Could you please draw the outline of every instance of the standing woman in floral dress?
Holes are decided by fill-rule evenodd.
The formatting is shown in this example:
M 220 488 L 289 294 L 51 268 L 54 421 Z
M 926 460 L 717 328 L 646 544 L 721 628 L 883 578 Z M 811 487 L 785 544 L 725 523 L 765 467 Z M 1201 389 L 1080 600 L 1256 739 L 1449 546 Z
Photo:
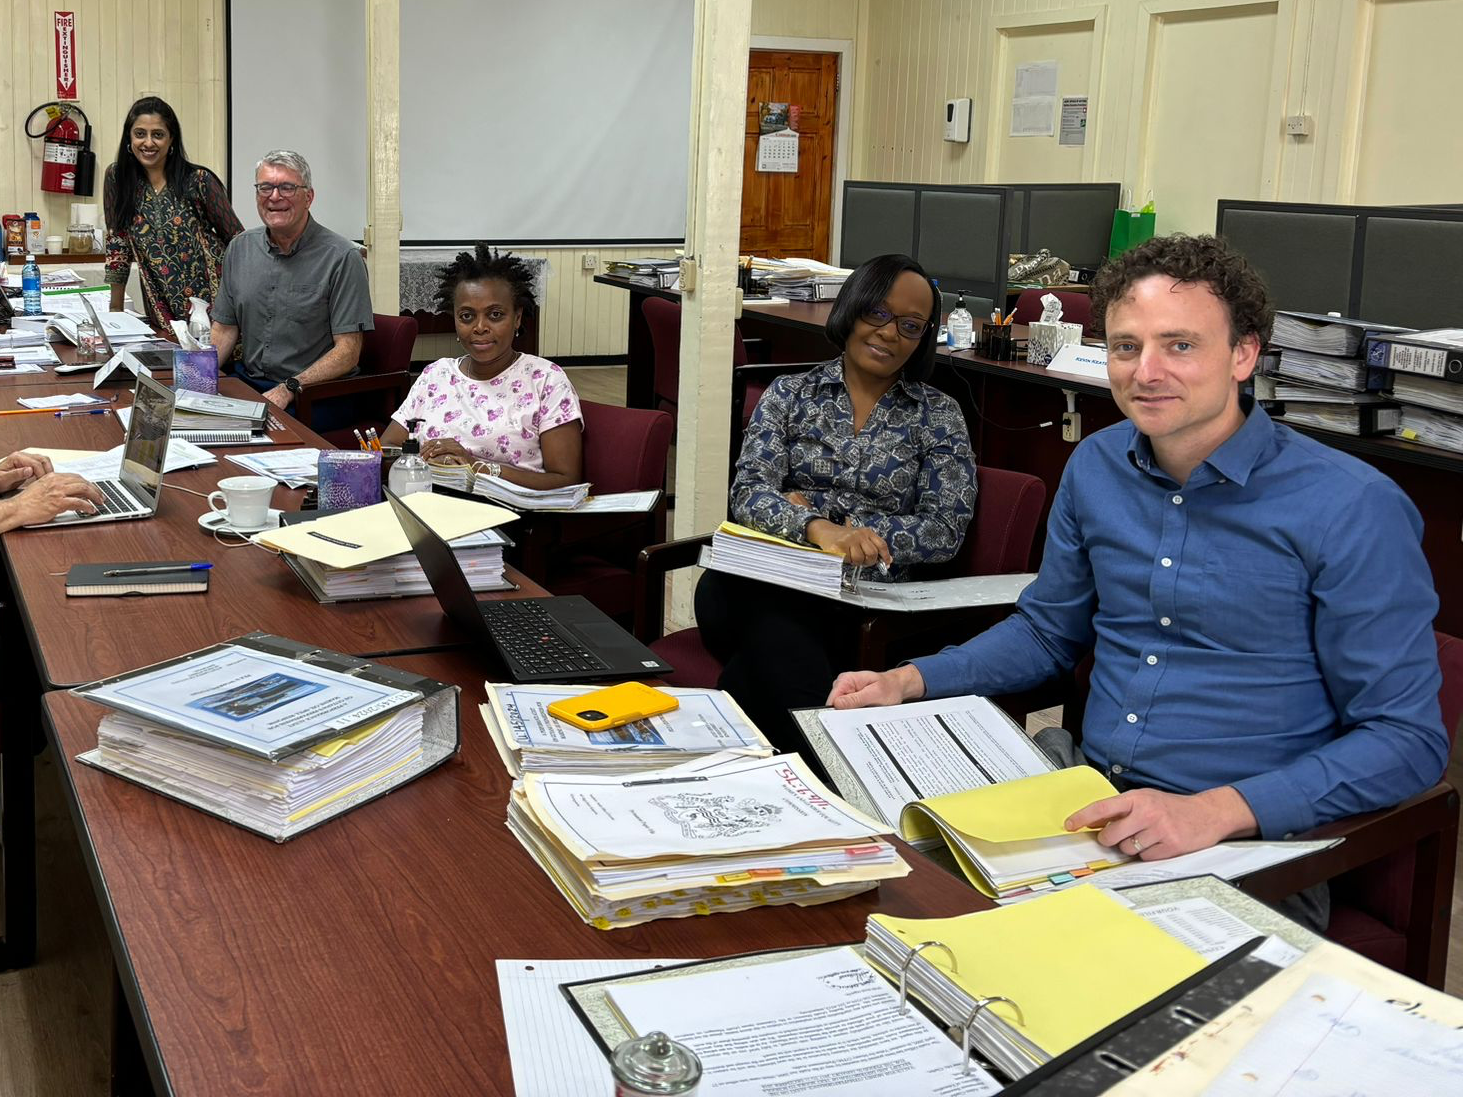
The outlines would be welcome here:
M 223 253 L 229 241 L 243 230 L 221 181 L 211 170 L 187 160 L 177 116 L 164 100 L 149 95 L 134 103 L 127 114 L 116 160 L 105 171 L 104 198 L 107 232 L 106 280 L 111 287 L 110 310 L 120 312 L 132 263 L 139 267 L 147 319 L 156 328 L 166 331 L 172 320 L 187 320 L 192 296 L 212 303 L 218 287 Z

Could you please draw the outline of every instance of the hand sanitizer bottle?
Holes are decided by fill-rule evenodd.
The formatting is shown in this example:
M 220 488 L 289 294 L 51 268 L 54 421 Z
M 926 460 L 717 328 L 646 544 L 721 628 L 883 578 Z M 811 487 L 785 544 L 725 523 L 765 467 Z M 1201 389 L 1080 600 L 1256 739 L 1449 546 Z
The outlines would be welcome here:
M 947 319 L 949 345 L 951 349 L 968 349 L 972 348 L 974 327 L 972 315 L 965 307 L 963 295 L 957 295 L 956 308 L 951 311 Z
M 400 498 L 416 492 L 432 491 L 432 475 L 429 467 L 420 454 L 420 443 L 415 434 L 420 421 L 413 420 L 408 423 L 409 437 L 403 442 L 401 455 L 392 466 L 388 476 L 388 488 Z

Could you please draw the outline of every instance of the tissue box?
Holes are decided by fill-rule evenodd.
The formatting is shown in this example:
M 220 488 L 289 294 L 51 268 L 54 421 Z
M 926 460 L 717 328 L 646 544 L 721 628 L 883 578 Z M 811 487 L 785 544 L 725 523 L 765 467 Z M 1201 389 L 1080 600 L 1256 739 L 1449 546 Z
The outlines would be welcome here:
M 1036 321 L 1028 326 L 1027 360 L 1030 365 L 1047 366 L 1062 346 L 1080 343 L 1082 336 L 1082 325 L 1068 322 L 1046 322 Z

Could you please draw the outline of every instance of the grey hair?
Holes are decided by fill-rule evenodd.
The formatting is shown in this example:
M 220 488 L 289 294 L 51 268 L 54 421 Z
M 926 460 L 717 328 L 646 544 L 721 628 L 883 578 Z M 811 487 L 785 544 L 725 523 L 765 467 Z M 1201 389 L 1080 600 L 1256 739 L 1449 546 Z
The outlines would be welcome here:
M 267 152 L 258 162 L 255 169 L 256 177 L 260 168 L 267 164 L 286 168 L 295 172 L 301 177 L 303 185 L 306 189 L 312 189 L 312 176 L 309 164 L 299 153 L 288 149 L 278 149 Z

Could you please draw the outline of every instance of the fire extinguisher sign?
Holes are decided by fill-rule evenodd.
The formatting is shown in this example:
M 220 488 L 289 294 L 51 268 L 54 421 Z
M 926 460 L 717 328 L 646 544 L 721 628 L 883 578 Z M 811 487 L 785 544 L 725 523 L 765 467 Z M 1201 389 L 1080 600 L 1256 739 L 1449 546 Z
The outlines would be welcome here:
M 77 86 L 75 40 L 75 14 L 69 11 L 56 11 L 55 16 L 55 53 L 57 84 L 57 98 L 61 100 L 74 100 L 78 99 Z

